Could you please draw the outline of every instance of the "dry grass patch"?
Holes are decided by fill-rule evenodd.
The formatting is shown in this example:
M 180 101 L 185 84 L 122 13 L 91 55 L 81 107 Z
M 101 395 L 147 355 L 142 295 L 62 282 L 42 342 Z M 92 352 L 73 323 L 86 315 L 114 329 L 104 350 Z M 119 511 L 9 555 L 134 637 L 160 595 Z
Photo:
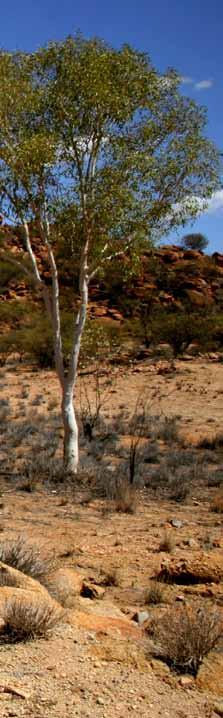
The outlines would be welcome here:
M 197 445 L 197 448 L 210 450 L 211 451 L 218 449 L 223 447 L 223 434 L 222 432 L 218 432 L 211 436 L 206 436 L 201 439 Z
M 157 657 L 161 658 L 172 668 L 177 671 L 184 673 L 189 673 L 196 675 L 201 664 L 204 658 L 217 644 L 223 634 L 223 626 L 221 613 L 212 607 L 202 606 L 195 609 L 184 607 L 177 609 L 170 609 L 153 624 L 153 639 L 155 643 L 155 652 Z
M 121 581 L 121 571 L 116 568 L 112 569 L 112 568 L 106 572 L 102 578 L 100 582 L 100 585 L 107 586 L 119 586 Z
M 223 491 L 221 491 L 217 493 L 216 494 L 213 498 L 210 505 L 211 511 L 221 514 L 223 513 Z
M 166 532 L 163 536 L 160 542 L 159 547 L 159 551 L 162 552 L 172 553 L 174 551 L 176 544 L 175 538 L 172 532 Z
M 156 580 L 152 580 L 148 588 L 145 592 L 145 598 L 144 596 L 145 604 L 151 605 L 149 604 L 155 604 L 153 605 L 159 604 L 165 602 L 166 594 L 165 588 L 164 585 Z
M 117 487 L 115 492 L 114 505 L 116 511 L 124 513 L 133 514 L 136 512 L 137 506 L 137 495 L 136 488 L 130 484 L 126 481 L 122 481 Z
M 50 559 L 47 559 L 41 555 L 41 550 L 37 547 L 26 542 L 23 536 L 19 536 L 18 538 L 0 543 L 0 561 L 18 570 L 34 579 L 44 582 L 44 578 L 50 571 L 52 563 Z
M 38 605 L 26 604 L 22 602 L 20 598 L 13 598 L 6 602 L 4 610 L 4 620 L 5 624 L 0 635 L 0 643 L 9 643 L 24 642 L 39 637 L 46 637 L 62 619 L 62 611 L 52 604 L 45 602 Z

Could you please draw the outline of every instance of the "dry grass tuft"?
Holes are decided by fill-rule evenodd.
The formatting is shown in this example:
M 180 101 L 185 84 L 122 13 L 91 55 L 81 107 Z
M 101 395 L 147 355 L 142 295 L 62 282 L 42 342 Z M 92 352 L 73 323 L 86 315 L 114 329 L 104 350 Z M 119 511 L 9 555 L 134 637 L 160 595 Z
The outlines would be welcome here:
M 223 513 L 223 491 L 218 491 L 220 492 L 216 493 L 211 502 L 210 507 L 213 512 L 221 514 Z
M 152 580 L 148 588 L 145 592 L 145 597 L 144 599 L 146 604 L 159 604 L 164 602 L 165 600 L 165 590 L 164 585 L 156 580 Z
M 172 553 L 175 548 L 176 543 L 175 540 L 173 533 L 167 532 L 163 535 L 163 536 L 160 542 L 159 547 L 159 551 L 161 552 L 165 552 Z
M 0 561 L 8 565 L 41 582 L 43 582 L 44 577 L 49 573 L 51 566 L 51 561 L 43 557 L 39 548 L 30 544 L 24 540 L 24 537 L 20 536 L 18 538 L 1 543 L 0 544 Z
M 114 501 L 115 510 L 118 512 L 133 514 L 136 512 L 137 504 L 137 495 L 135 486 L 130 485 L 128 481 L 123 481 L 117 486 Z
M 204 657 L 216 646 L 223 634 L 223 627 L 222 618 L 219 612 L 211 607 L 203 606 L 193 609 L 184 607 L 177 609 L 169 609 L 153 626 L 153 638 L 156 648 L 156 655 L 161 658 L 173 669 L 183 673 L 189 673 L 196 675 Z
M 105 573 L 100 582 L 100 585 L 107 586 L 116 586 L 116 587 L 120 585 L 121 577 L 121 573 L 119 569 L 115 568 L 113 569 L 111 568 L 110 570 Z
M 223 447 L 223 434 L 222 432 L 218 432 L 211 436 L 206 436 L 201 439 L 197 445 L 197 448 L 210 450 L 211 451 L 218 449 Z
M 6 602 L 4 617 L 5 624 L 0 636 L 0 643 L 9 643 L 24 642 L 39 637 L 46 637 L 61 620 L 62 616 L 62 611 L 49 603 L 41 603 L 38 605 L 26 605 L 18 598 L 13 598 Z
M 167 443 L 178 442 L 179 440 L 179 422 L 177 416 L 165 416 L 160 418 L 160 422 L 159 429 L 157 436 L 161 439 Z

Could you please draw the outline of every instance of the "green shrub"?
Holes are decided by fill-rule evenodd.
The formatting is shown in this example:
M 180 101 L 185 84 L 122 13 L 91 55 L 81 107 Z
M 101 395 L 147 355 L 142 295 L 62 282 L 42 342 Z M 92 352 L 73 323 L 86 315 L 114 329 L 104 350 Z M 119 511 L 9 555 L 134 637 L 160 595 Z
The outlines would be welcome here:
M 4 295 L 7 288 L 11 280 L 15 278 L 15 275 L 19 280 L 22 275 L 24 274 L 17 268 L 15 270 L 15 266 L 11 263 L 3 260 L 1 260 L 0 269 L 0 295 Z

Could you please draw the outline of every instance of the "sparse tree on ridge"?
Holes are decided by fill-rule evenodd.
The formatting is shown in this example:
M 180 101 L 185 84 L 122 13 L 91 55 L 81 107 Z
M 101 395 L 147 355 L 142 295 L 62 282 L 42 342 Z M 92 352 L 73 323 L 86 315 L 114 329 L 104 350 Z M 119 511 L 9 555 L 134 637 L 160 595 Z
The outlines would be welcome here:
M 117 51 L 98 39 L 88 40 L 76 35 L 60 43 L 53 43 L 33 54 L 0 52 L 0 211 L 7 220 L 23 228 L 25 253 L 21 244 L 21 252 L 10 251 L 3 240 L 1 253 L 17 266 L 23 266 L 26 275 L 42 296 L 53 329 L 56 372 L 61 386 L 64 433 L 64 467 L 66 472 L 76 473 L 78 465 L 78 429 L 73 401 L 81 339 L 87 314 L 89 281 L 114 257 L 131 250 L 133 255 L 139 253 L 142 245 L 195 217 L 199 210 L 195 200 L 196 196 L 209 197 L 218 186 L 219 159 L 217 150 L 204 134 L 205 120 L 204 110 L 178 92 L 179 81 L 175 72 L 169 71 L 163 77 L 153 68 L 147 55 L 126 46 Z M 71 356 L 68 371 L 64 365 L 60 313 L 59 280 L 55 249 L 63 234 L 62 218 L 66 217 L 70 235 L 71 266 L 79 267 L 79 306 L 74 321 Z M 38 228 L 52 283 L 45 283 L 33 245 L 30 230 L 32 222 Z M 175 215 L 171 208 L 178 203 L 180 209 Z
M 181 242 L 182 245 L 184 249 L 190 249 L 198 251 L 204 251 L 207 247 L 209 242 L 206 236 L 200 233 L 190 233 L 182 237 Z

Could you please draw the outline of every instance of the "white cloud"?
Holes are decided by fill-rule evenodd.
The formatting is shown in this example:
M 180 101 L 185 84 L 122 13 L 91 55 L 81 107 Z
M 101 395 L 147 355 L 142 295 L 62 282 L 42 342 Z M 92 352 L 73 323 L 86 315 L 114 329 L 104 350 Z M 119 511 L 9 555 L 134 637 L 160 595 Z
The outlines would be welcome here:
M 210 89 L 213 85 L 213 80 L 203 80 L 194 84 L 195 89 L 200 90 Z
M 201 197 L 196 197 L 194 196 L 186 198 L 180 203 L 175 203 L 172 208 L 172 213 L 171 217 L 183 217 L 187 215 L 189 211 L 198 210 L 199 213 L 216 214 L 223 211 L 223 189 L 222 189 L 215 192 L 209 199 L 205 199 Z
M 198 82 L 195 82 L 192 77 L 188 76 L 180 76 L 180 81 L 182 85 L 192 85 L 193 89 L 200 90 L 210 89 L 213 85 L 213 80 L 209 79 L 205 79 Z
M 208 201 L 206 210 L 207 212 L 212 214 L 223 210 L 223 189 L 216 191 Z
M 180 78 L 181 84 L 192 84 L 194 83 L 193 78 L 192 78 L 189 76 L 181 76 Z

